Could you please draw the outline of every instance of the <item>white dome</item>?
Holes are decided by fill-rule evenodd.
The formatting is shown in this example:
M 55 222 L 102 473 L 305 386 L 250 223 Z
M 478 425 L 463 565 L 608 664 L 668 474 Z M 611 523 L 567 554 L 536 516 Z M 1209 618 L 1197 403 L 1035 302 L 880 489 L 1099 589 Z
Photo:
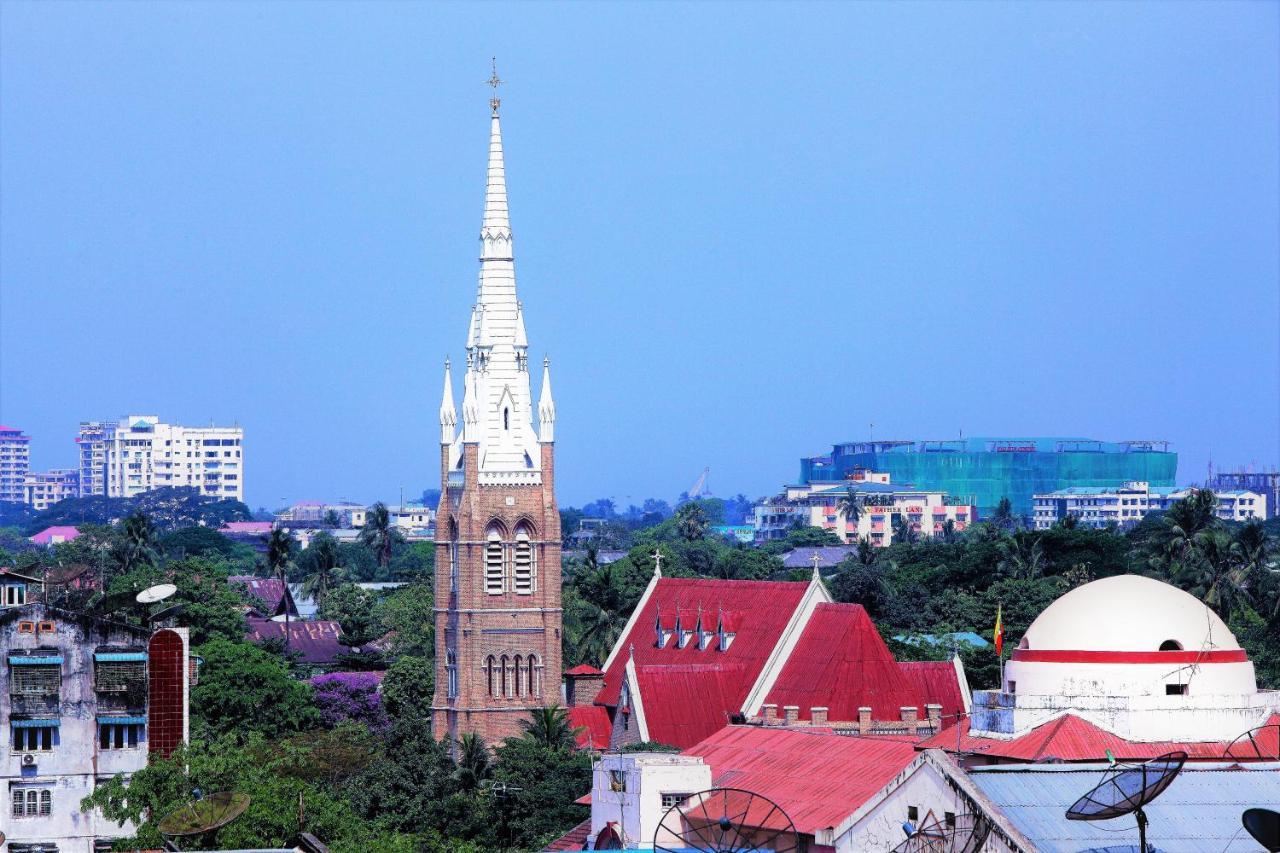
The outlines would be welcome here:
M 1019 647 L 1032 650 L 1153 652 L 1172 639 L 1184 651 L 1233 650 L 1241 648 L 1225 623 L 1206 605 L 1189 594 L 1158 580 L 1131 574 L 1105 578 L 1080 586 L 1057 599 L 1036 618 L 1027 631 Z

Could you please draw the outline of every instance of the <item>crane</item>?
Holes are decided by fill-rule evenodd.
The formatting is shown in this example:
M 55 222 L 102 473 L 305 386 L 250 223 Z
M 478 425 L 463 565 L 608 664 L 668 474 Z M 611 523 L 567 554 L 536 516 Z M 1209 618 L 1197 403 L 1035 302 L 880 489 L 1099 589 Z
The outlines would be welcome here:
M 707 486 L 707 482 L 710 470 L 709 467 L 705 467 L 689 491 L 687 496 L 691 499 L 697 499 L 711 496 L 711 492 Z

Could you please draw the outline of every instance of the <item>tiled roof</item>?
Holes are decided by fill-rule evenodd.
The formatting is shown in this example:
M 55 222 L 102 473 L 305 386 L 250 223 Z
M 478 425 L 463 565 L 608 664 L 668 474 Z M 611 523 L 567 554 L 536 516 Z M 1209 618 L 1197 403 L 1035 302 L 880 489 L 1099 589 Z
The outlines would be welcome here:
M 638 615 L 629 633 L 619 640 L 618 650 L 605 673 L 604 684 L 595 702 L 616 707 L 626 663 L 632 653 L 638 672 L 643 705 L 651 739 L 659 740 L 657 732 L 699 732 L 693 740 L 663 741 L 678 746 L 687 746 L 724 724 L 727 714 L 738 711 L 809 587 L 805 582 L 726 581 L 708 579 L 660 578 Z M 701 650 L 696 637 L 681 649 L 674 635 L 661 649 L 657 647 L 655 625 L 660 612 L 664 626 L 674 623 L 677 612 L 697 612 L 699 606 L 713 628 L 720 611 L 737 615 L 736 636 L 727 650 L 720 651 L 715 643 Z M 713 682 L 705 685 L 692 673 L 713 674 Z
M 925 703 L 941 705 L 944 724 L 955 721 L 965 710 L 964 693 L 968 685 L 961 685 L 955 663 L 951 661 L 931 662 L 899 662 L 898 666 L 908 681 L 912 683 Z M 926 713 L 922 707 L 921 714 Z
M 772 800 L 785 811 L 799 832 L 809 834 L 838 825 L 893 779 L 917 757 L 910 739 L 842 736 L 824 732 L 733 725 L 722 729 L 684 752 L 702 757 L 712 770 L 713 786 L 745 789 Z
M 856 604 L 823 603 L 818 605 L 765 701 L 776 704 L 780 710 L 786 705 L 799 705 L 800 719 L 808 719 L 813 706 L 828 707 L 828 718 L 833 721 L 857 720 L 859 706 L 870 706 L 875 720 L 899 720 L 902 706 L 916 707 L 923 715 L 925 701 L 891 655 L 863 607 Z
M 1123 739 L 1075 715 L 1066 714 L 1011 740 L 972 736 L 966 722 L 957 741 L 957 727 L 950 727 L 918 745 L 919 749 L 936 748 L 951 752 L 960 751 L 1009 761 L 1034 762 L 1053 760 L 1076 762 L 1106 760 L 1108 749 L 1118 761 L 1142 761 L 1176 750 L 1185 751 L 1192 760 L 1224 759 L 1228 744 L 1223 742 L 1139 742 Z M 1259 745 L 1264 754 L 1277 755 L 1276 728 L 1263 733 L 1264 742 Z M 1253 757 L 1248 748 L 1237 747 L 1232 749 L 1231 757 L 1242 759 Z M 1274 714 L 1268 721 L 1267 726 L 1280 725 L 1280 714 Z
M 586 844 L 591 830 L 591 819 L 589 818 L 564 835 L 542 848 L 542 853 L 563 853 L 563 851 L 580 851 L 586 849 Z
M 72 541 L 81 534 L 75 526 L 51 526 L 30 537 L 28 540 L 36 544 L 45 545 L 53 543 L 55 539 L 62 541 Z
M 569 723 L 572 728 L 581 730 L 576 733 L 578 749 L 589 747 L 596 750 L 605 750 L 609 744 L 611 725 L 607 709 L 598 705 L 575 705 L 567 709 Z
M 1175 777 L 1166 790 L 1143 808 L 1149 822 L 1148 835 L 1150 848 L 1171 853 L 1220 853 L 1261 849 L 1241 828 L 1241 812 L 1252 805 L 1280 803 L 1280 773 L 1273 769 L 1190 765 Z M 1087 768 L 976 767 L 967 778 L 992 802 L 1017 830 L 1041 850 L 1068 851 L 1101 850 L 1138 851 L 1138 834 L 1134 818 L 1096 822 L 1066 820 L 1066 809 L 1102 779 L 1106 765 Z
M 352 650 L 338 642 L 341 630 L 337 622 L 330 620 L 300 621 L 295 620 L 288 623 L 289 650 L 300 654 L 302 662 L 315 665 L 325 665 L 333 663 L 338 656 Z M 253 617 L 248 617 L 246 640 L 250 642 L 260 642 L 270 639 L 280 639 L 285 637 L 285 622 Z

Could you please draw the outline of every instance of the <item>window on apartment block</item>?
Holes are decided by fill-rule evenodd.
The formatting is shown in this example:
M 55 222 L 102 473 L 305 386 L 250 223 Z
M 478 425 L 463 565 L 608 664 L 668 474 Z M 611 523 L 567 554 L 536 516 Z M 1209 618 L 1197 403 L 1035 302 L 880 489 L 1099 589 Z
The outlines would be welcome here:
M 58 727 L 54 725 L 43 725 L 35 726 L 25 725 L 30 721 L 15 721 L 12 725 L 12 751 L 18 753 L 44 751 L 51 751 L 58 742 Z
M 61 674 L 60 663 L 46 664 L 13 663 L 11 659 L 10 674 L 10 695 L 15 696 L 58 696 L 60 692 Z
M 610 790 L 613 792 L 626 792 L 626 773 L 622 770 L 610 770 Z
M 12 814 L 15 819 L 42 817 L 51 815 L 52 797 L 52 790 L 48 788 L 27 788 L 15 787 L 11 789 L 12 805 Z M 10 849 L 15 849 L 12 844 Z
M 690 796 L 690 792 L 663 792 L 661 795 L 661 807 L 665 809 L 671 808 L 681 803 Z
M 102 750 L 136 749 L 140 744 L 145 742 L 144 725 L 139 723 L 113 723 L 99 722 L 99 745 Z
M 908 820 L 914 822 L 918 820 L 918 806 L 908 806 L 907 813 Z

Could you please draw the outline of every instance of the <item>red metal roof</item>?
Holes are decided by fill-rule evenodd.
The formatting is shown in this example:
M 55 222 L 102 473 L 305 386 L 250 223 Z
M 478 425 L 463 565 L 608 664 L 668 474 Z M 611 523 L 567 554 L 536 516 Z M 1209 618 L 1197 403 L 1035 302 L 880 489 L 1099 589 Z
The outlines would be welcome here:
M 299 653 L 304 663 L 322 665 L 333 663 L 339 655 L 352 651 L 337 640 L 342 631 L 336 621 L 327 620 L 302 621 L 293 619 L 288 625 L 288 645 L 290 652 Z M 251 642 L 260 642 L 267 639 L 279 639 L 285 636 L 285 622 L 248 616 L 246 639 Z
M 677 746 L 689 746 L 726 724 L 729 713 L 738 712 L 809 586 L 802 582 L 729 581 L 710 579 L 660 578 L 630 631 L 620 642 L 621 651 L 610 664 L 595 703 L 616 707 L 629 654 L 633 654 L 640 682 L 641 699 L 651 739 Z M 740 614 L 735 637 L 727 650 L 720 651 L 715 641 L 701 650 L 696 636 L 680 649 L 677 636 L 671 636 L 662 649 L 658 647 L 655 625 L 660 611 L 664 626 L 671 626 L 679 612 L 685 631 L 695 627 L 699 607 L 711 628 L 721 610 Z
M 605 750 L 609 744 L 611 725 L 607 709 L 597 705 L 578 705 L 567 708 L 569 724 L 573 729 L 581 729 L 576 732 L 576 744 L 579 749 L 590 748 L 598 750 Z
M 1228 744 L 1224 742 L 1139 742 L 1123 739 L 1075 715 L 1067 714 L 1010 740 L 974 736 L 969 733 L 969 724 L 965 722 L 957 742 L 957 730 L 954 726 L 918 744 L 917 749 L 936 748 L 954 752 L 959 748 L 961 752 L 1018 762 L 1034 762 L 1055 759 L 1068 762 L 1105 760 L 1108 748 L 1116 759 L 1126 761 L 1144 761 L 1177 749 L 1186 752 L 1190 758 L 1204 760 L 1225 758 Z M 1264 751 L 1274 755 L 1277 747 L 1274 728 L 1262 736 L 1271 742 L 1262 744 Z M 1232 749 L 1231 757 L 1240 758 L 1252 757 L 1247 746 Z M 1280 724 L 1280 714 L 1273 714 L 1266 725 Z
M 959 682 L 959 674 L 954 663 L 950 661 L 930 662 L 899 662 L 898 666 L 909 681 L 913 684 L 925 704 L 941 704 L 944 724 L 955 721 L 965 711 L 963 687 Z
M 603 671 L 597 668 L 587 664 L 581 664 L 566 671 L 564 675 L 568 676 L 599 675 L 603 675 Z
M 799 706 L 800 719 L 810 719 L 810 707 L 828 707 L 828 719 L 834 721 L 857 720 L 859 706 L 870 706 L 875 720 L 899 720 L 902 706 L 916 707 L 922 716 L 925 701 L 913 680 L 908 678 L 892 656 L 862 605 L 824 603 L 818 605 L 765 701 L 777 704 L 780 712 L 785 705 Z
M 724 728 L 684 752 L 702 757 L 712 769 L 713 786 L 745 789 L 768 798 L 782 807 L 800 832 L 812 835 L 821 829 L 834 828 L 898 775 L 916 757 L 913 743 L 907 738 L 851 737 L 812 730 L 783 729 L 752 726 L 733 726 Z M 770 826 L 774 818 L 756 817 Z

